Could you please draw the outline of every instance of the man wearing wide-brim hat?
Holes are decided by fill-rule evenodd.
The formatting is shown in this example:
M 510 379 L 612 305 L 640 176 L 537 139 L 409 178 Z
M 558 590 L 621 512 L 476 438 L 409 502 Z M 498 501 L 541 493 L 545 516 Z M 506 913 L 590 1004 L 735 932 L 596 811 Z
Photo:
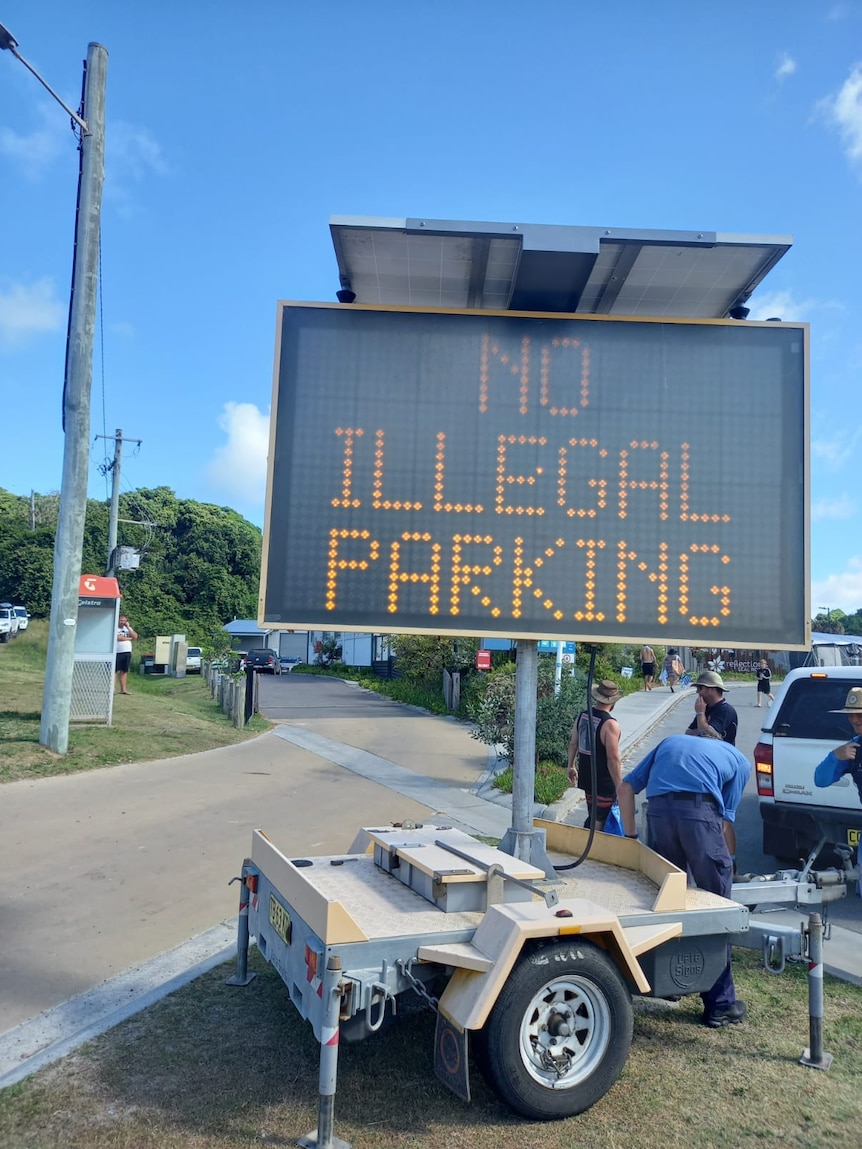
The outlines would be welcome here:
M 855 736 L 848 742 L 839 746 L 826 757 L 815 769 L 814 782 L 816 787 L 825 788 L 836 783 L 843 777 L 848 774 L 852 777 L 862 803 L 862 687 L 853 687 L 848 693 L 844 708 L 831 712 L 846 714 L 851 727 L 855 732 Z
M 710 727 L 724 741 L 734 746 L 739 722 L 735 708 L 730 705 L 724 697 L 726 688 L 722 678 L 717 672 L 707 670 L 700 673 L 694 683 L 697 693 L 695 701 L 695 716 L 685 733 L 692 735 L 701 735 Z
M 591 712 L 583 711 L 575 721 L 571 734 L 568 753 L 568 781 L 571 786 L 577 786 L 584 790 L 587 806 L 587 817 L 583 826 L 589 829 L 595 813 L 595 829 L 602 830 L 616 798 L 617 788 L 621 781 L 621 765 L 619 749 L 620 727 L 611 714 L 614 705 L 622 696 L 622 692 L 613 680 L 607 679 L 591 686 Z M 593 788 L 589 736 L 590 717 L 594 728 L 596 780 L 595 794 Z

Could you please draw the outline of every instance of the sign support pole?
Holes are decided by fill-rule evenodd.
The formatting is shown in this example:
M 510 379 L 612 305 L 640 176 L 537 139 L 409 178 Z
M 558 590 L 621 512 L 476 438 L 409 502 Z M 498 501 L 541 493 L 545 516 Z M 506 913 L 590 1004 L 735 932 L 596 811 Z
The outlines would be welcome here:
M 536 766 L 536 728 L 538 672 L 538 645 L 536 640 L 517 640 L 515 700 L 512 824 L 499 845 L 502 851 L 544 870 L 548 878 L 556 877 L 556 872 L 546 853 L 545 844 L 545 831 L 533 827 L 533 815 Z

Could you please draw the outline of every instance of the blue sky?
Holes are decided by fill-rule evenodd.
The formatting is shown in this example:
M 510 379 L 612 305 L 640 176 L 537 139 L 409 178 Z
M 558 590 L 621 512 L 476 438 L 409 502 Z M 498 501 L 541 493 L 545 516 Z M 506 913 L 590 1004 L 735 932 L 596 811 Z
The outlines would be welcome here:
M 339 282 L 327 223 L 331 214 L 404 216 L 792 235 L 795 244 L 751 300 L 751 319 L 774 316 L 811 323 L 812 608 L 862 607 L 862 488 L 858 479 L 862 429 L 856 409 L 862 350 L 862 227 L 862 3 L 765 0 L 745 6 L 683 0 L 438 0 L 294 3 L 274 0 L 154 0 L 135 5 L 109 0 L 0 0 L 0 19 L 18 39 L 20 52 L 73 108 L 78 104 L 87 43 L 100 41 L 108 50 L 106 179 L 102 221 L 102 298 L 92 391 L 91 497 L 108 497 L 100 470 L 115 427 L 142 444 L 123 453 L 123 490 L 168 485 L 180 496 L 229 506 L 262 524 L 276 300 L 332 300 Z M 4 400 L 0 485 L 20 495 L 59 489 L 63 448 L 60 414 L 77 171 L 75 141 L 68 118 L 17 60 L 0 52 L 0 392 Z M 764 462 L 751 459 L 752 493 Z

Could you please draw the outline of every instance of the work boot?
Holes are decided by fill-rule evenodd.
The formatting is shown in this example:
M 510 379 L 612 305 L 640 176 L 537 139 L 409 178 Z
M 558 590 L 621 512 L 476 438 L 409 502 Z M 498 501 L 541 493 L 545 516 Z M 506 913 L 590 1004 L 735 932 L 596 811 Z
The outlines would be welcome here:
M 746 1018 L 746 1007 L 744 1002 L 738 1000 L 725 1007 L 704 1012 L 702 1020 L 703 1024 L 710 1028 L 721 1028 L 728 1025 L 741 1023 Z

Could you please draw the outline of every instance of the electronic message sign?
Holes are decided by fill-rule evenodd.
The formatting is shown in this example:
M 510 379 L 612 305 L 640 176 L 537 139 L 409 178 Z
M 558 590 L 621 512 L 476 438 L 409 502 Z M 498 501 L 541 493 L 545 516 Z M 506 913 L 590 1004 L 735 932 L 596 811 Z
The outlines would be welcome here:
M 279 304 L 260 620 L 265 627 L 559 639 L 652 640 L 698 646 L 803 647 L 808 636 L 807 326 L 800 324 L 589 318 L 521 313 L 299 304 Z

